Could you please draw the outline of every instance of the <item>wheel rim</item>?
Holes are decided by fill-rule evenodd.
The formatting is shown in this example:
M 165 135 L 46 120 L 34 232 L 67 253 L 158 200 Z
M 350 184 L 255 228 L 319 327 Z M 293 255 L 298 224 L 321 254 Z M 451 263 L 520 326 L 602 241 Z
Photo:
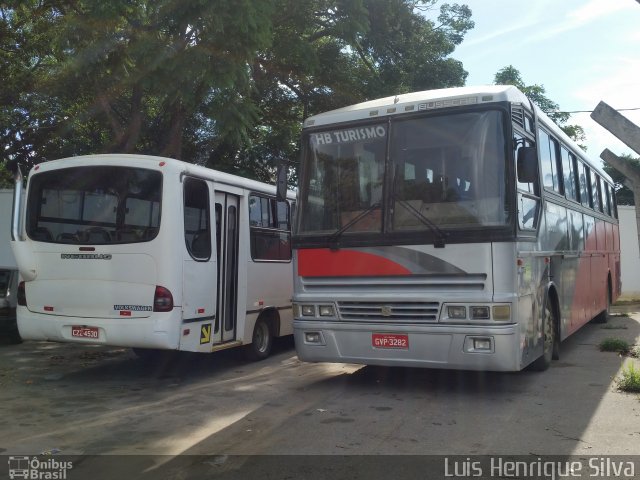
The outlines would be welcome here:
M 268 327 L 264 322 L 260 322 L 256 327 L 254 342 L 258 351 L 262 353 L 268 349 L 269 341 L 269 331 Z

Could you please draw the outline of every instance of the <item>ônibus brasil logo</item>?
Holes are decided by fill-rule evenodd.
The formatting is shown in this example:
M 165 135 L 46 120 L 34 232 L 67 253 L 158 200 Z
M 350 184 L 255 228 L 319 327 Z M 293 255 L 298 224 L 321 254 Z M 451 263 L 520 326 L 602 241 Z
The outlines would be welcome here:
M 67 480 L 67 471 L 73 468 L 72 462 L 66 461 L 61 461 L 51 458 L 45 460 L 41 460 L 37 457 L 21 456 L 10 456 L 8 461 L 9 469 L 9 478 L 12 480 L 16 479 L 37 480 Z

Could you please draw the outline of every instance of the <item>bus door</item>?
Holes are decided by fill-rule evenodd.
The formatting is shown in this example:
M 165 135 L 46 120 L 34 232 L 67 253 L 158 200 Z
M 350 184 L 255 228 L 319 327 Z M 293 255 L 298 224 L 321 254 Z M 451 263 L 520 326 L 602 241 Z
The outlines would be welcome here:
M 191 335 L 182 335 L 180 349 L 184 350 L 205 352 L 210 351 L 212 342 L 211 335 L 215 321 L 217 273 L 215 247 L 212 241 L 215 218 L 212 211 L 213 193 L 209 183 L 202 179 L 187 177 L 184 181 L 184 236 L 185 246 L 183 270 L 183 297 L 182 302 L 184 331 L 189 331 Z
M 216 315 L 214 330 L 214 343 L 231 341 L 236 339 L 236 332 L 238 293 L 238 272 L 239 234 L 238 230 L 239 212 L 239 196 L 216 190 L 215 197 L 216 246 L 217 270 L 217 292 Z

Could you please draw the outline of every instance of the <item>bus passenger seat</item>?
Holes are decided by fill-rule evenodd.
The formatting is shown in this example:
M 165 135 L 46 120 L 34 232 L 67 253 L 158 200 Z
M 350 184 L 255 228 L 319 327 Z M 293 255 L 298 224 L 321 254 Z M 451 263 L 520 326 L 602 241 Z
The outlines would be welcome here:
M 53 241 L 53 236 L 49 230 L 45 227 L 38 227 L 33 231 L 32 236 L 33 240 L 41 241 Z
M 211 250 L 211 244 L 209 231 L 205 230 L 199 230 L 194 236 L 191 245 L 191 252 L 195 258 L 205 258 L 210 256 Z
M 61 233 L 56 237 L 56 241 L 62 243 L 76 243 L 78 239 L 77 238 L 75 234 L 69 233 Z

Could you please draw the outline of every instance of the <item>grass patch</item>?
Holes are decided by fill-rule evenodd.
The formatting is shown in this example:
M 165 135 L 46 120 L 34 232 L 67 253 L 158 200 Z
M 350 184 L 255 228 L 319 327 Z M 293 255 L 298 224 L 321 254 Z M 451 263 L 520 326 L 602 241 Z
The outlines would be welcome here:
M 636 369 L 633 363 L 629 363 L 626 369 L 622 372 L 621 376 L 617 381 L 619 390 L 626 392 L 633 393 L 640 393 L 640 369 Z
M 615 338 L 606 338 L 599 344 L 600 351 L 612 352 L 616 352 L 622 354 L 626 354 L 630 352 L 631 347 L 629 343 L 623 340 Z
M 633 298 L 619 299 L 612 305 L 615 306 L 620 306 L 631 305 L 640 303 L 640 298 L 634 298 L 636 297 Z

